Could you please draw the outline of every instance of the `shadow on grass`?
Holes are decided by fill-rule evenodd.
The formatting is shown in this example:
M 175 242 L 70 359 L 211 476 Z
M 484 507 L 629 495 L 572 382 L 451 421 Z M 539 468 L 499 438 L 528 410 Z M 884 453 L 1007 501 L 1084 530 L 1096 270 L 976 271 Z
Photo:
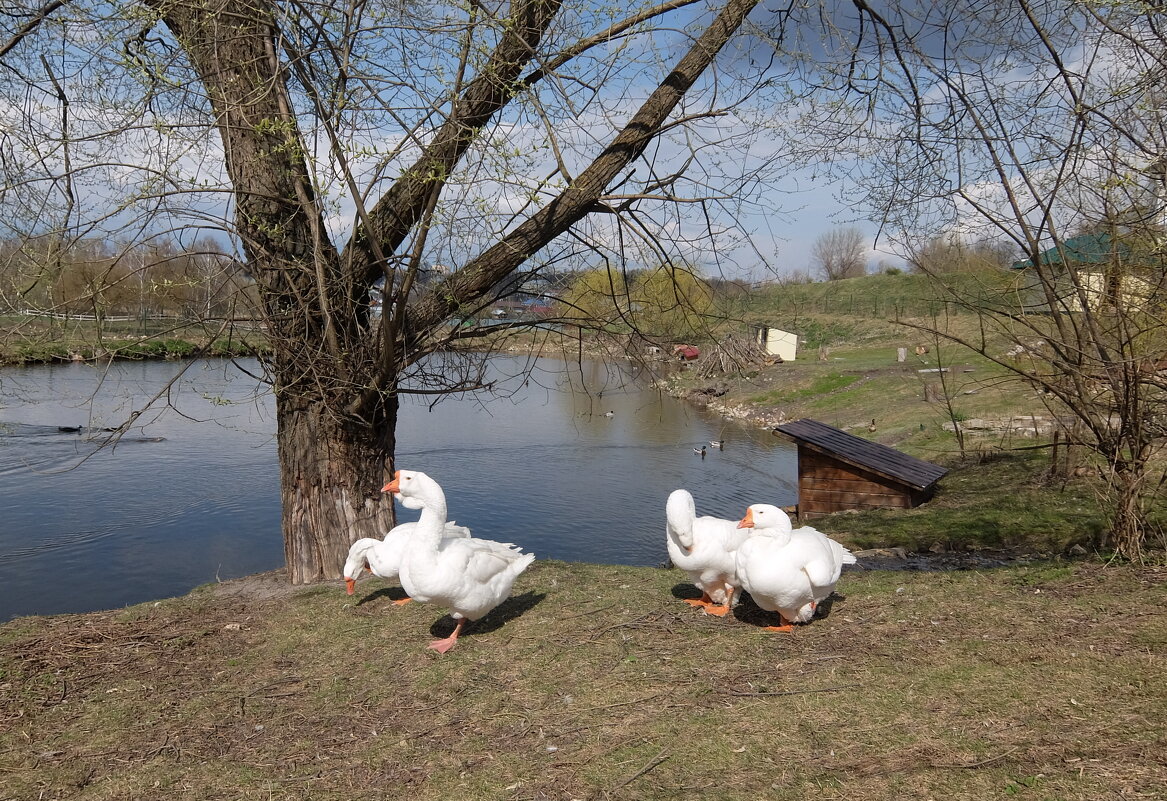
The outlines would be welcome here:
M 462 637 L 492 632 L 500 628 L 509 621 L 517 618 L 536 606 L 546 598 L 546 593 L 528 592 L 509 598 L 478 621 L 468 622 Z M 440 638 L 448 637 L 453 631 L 456 624 L 452 615 L 445 615 L 430 626 L 430 633 L 434 636 Z
M 373 591 L 363 597 L 354 604 L 359 607 L 383 598 L 392 601 L 397 601 L 407 597 L 406 591 L 399 586 L 393 586 L 389 587 L 383 587 Z
M 780 625 L 778 613 L 765 610 L 758 606 L 747 591 L 741 591 L 739 602 L 734 606 L 733 614 L 736 619 L 746 624 L 761 627 Z M 810 622 L 794 625 L 799 626 L 811 625 L 816 621 L 829 617 L 835 603 L 846 601 L 846 597 L 834 591 L 830 596 L 819 603 L 814 616 Z
M 747 591 L 741 590 L 738 594 L 732 614 L 735 619 L 745 624 L 760 627 L 779 625 L 778 613 L 765 610 L 758 606 Z M 828 598 L 819 603 L 814 617 L 810 623 L 795 625 L 809 625 L 815 621 L 830 616 L 834 603 L 846 601 L 846 597 L 834 591 Z M 681 582 L 671 588 L 672 596 L 680 600 L 701 598 L 702 592 L 692 584 Z
M 703 593 L 694 585 L 690 583 L 686 583 L 682 582 L 675 585 L 671 588 L 671 594 L 676 598 L 681 600 L 690 599 L 698 599 L 702 597 Z

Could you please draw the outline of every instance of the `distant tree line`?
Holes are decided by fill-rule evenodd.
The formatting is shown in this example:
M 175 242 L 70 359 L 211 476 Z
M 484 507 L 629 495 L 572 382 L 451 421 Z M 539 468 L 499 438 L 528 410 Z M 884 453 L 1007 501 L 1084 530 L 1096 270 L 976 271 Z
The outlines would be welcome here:
M 957 237 L 937 236 L 917 244 L 910 250 L 907 261 L 913 273 L 932 275 L 975 272 L 983 270 L 1005 269 L 1019 259 L 1019 250 L 1009 242 L 985 240 L 968 243 Z
M 1020 251 L 1011 243 L 1000 240 L 982 239 L 970 242 L 957 235 L 940 235 L 909 241 L 906 256 L 908 271 L 918 274 L 939 275 L 1005 269 L 1018 260 Z M 816 279 L 831 281 L 861 276 L 867 273 L 868 246 L 862 232 L 853 225 L 830 229 L 815 240 L 811 253 L 811 271 L 794 271 L 787 279 L 786 283 L 805 283 Z M 881 262 L 876 272 L 902 272 L 899 268 L 890 267 Z
M 258 302 L 254 284 L 242 264 L 212 239 L 199 239 L 184 248 L 167 239 L 135 244 L 110 243 L 88 238 L 67 243 L 52 237 L 28 239 L 0 241 L 0 313 L 35 313 L 103 318 L 126 317 L 137 319 L 156 317 L 192 319 L 254 318 Z
M 559 297 L 560 315 L 566 323 L 613 332 L 635 331 L 641 338 L 653 341 L 669 342 L 688 339 L 701 339 L 708 336 L 710 323 L 720 316 L 715 304 L 717 292 L 727 293 L 740 288 L 739 284 L 722 280 L 714 282 L 705 281 L 691 265 L 661 265 L 652 268 L 620 270 L 612 267 L 603 267 L 574 274 L 568 289 Z

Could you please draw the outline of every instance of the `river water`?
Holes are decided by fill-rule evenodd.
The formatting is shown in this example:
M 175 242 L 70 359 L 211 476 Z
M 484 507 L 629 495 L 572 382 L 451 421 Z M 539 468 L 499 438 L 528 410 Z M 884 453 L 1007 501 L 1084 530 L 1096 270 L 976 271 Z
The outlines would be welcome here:
M 18 616 L 108 609 L 181 594 L 200 584 L 278 568 L 283 564 L 273 398 L 254 377 L 256 363 L 209 360 L 196 362 L 128 362 L 99 367 L 81 363 L 0 370 L 0 622 Z M 491 367 L 505 397 L 485 401 L 470 396 L 404 401 L 398 431 L 397 467 L 427 472 L 445 487 L 451 518 L 471 528 L 475 536 L 513 542 L 545 559 L 652 566 L 665 562 L 664 503 L 669 492 L 682 486 L 693 492 L 699 513 L 739 518 L 751 502 L 790 504 L 796 500 L 796 451 L 773 434 L 732 423 L 635 382 L 626 369 L 596 362 L 573 366 L 551 359 L 538 360 L 529 378 L 519 375 L 527 360 L 499 356 Z M 166 402 L 139 414 L 130 430 L 114 446 L 97 449 L 94 443 L 163 390 Z M 416 519 L 416 512 L 398 507 L 400 521 Z M 725 440 L 724 449 L 710 447 L 711 440 Z

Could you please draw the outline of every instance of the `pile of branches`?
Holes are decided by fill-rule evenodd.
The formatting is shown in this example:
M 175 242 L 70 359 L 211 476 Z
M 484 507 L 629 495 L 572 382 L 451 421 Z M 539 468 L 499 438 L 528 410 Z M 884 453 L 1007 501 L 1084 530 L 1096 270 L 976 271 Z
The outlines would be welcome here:
M 701 378 L 706 378 L 740 372 L 780 363 L 781 357 L 769 354 L 754 340 L 740 335 L 729 335 L 716 343 L 705 346 L 701 356 L 693 366 L 694 375 Z

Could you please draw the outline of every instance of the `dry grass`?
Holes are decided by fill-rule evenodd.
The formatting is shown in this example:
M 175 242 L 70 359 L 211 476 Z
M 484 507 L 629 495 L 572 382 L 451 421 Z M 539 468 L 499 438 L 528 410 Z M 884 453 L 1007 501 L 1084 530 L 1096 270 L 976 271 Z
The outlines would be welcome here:
M 0 799 L 487 799 L 828 798 L 1160 798 L 1167 783 L 1167 687 L 1162 680 L 1167 644 L 1167 570 L 1081 563 L 978 572 L 924 573 L 849 570 L 828 615 L 788 636 L 760 631 L 761 612 L 747 600 L 727 620 L 707 617 L 677 600 L 696 593 L 677 570 L 537 562 L 517 584 L 514 596 L 443 657 L 424 648 L 429 638 L 449 632 L 451 620 L 426 605 L 391 606 L 398 589 L 367 580 L 350 599 L 339 585 L 290 591 L 276 576 L 256 577 L 200 590 L 183 598 L 106 613 L 18 619 L 0 628 Z

